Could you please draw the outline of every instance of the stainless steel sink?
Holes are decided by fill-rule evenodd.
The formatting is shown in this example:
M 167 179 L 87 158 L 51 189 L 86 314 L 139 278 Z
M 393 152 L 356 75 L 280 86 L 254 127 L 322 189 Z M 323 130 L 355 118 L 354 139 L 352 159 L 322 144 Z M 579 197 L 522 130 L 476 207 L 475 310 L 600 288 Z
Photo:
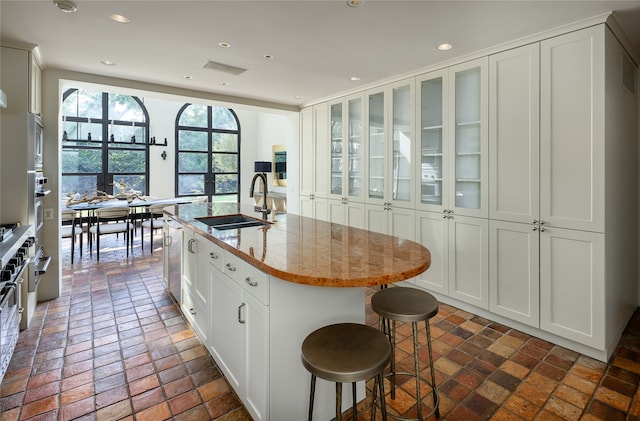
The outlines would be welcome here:
M 196 218 L 195 219 L 218 230 L 224 230 L 246 228 L 248 227 L 265 226 L 272 224 L 267 221 L 254 218 L 239 214 L 235 215 L 216 216 Z

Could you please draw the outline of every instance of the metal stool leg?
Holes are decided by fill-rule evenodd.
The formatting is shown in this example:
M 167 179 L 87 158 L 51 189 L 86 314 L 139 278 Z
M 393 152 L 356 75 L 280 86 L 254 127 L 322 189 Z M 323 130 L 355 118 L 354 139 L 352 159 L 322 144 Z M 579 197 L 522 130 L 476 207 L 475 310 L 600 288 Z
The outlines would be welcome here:
M 422 398 L 420 388 L 420 375 L 418 353 L 418 339 L 417 322 L 412 322 L 413 343 L 414 353 L 414 365 L 416 384 L 417 407 L 418 419 L 421 420 L 423 419 L 422 414 Z
M 352 410 L 352 417 L 353 421 L 357 421 L 357 404 L 356 387 L 356 383 L 352 381 L 352 399 L 353 403 Z
M 432 346 L 430 332 L 430 325 L 429 320 L 425 320 L 427 340 L 429 358 L 431 379 L 432 383 L 433 397 L 434 407 L 436 407 L 435 415 L 436 419 L 440 418 L 437 390 L 435 372 L 432 353 Z
M 316 381 L 316 377 L 313 373 L 311 376 L 310 399 L 308 421 L 312 421 L 313 415 L 314 398 L 315 392 Z
M 336 421 L 340 421 L 342 420 L 341 413 L 342 413 L 341 409 L 342 399 L 342 383 L 337 382 L 336 385 Z

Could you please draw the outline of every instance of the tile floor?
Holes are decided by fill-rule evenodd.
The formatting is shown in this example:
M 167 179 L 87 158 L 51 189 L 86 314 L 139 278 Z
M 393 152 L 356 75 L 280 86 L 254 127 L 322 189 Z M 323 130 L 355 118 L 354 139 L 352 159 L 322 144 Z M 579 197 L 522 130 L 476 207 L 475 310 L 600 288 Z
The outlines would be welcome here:
M 99 265 L 85 253 L 72 267 L 67 259 L 63 264 L 63 293 L 58 299 L 39 304 L 29 329 L 21 333 L 15 354 L 0 388 L 0 420 L 193 420 L 251 420 L 248 414 L 161 284 L 162 264 L 159 243 L 151 256 L 147 243 L 142 254 L 138 238 L 133 258 L 126 259 L 123 248 L 116 240 L 103 250 Z M 636 313 L 609 365 L 447 305 L 441 305 L 439 314 L 431 320 L 435 364 L 442 420 L 640 420 L 640 312 Z M 395 401 L 387 398 L 389 413 L 411 416 L 416 413 L 414 380 L 400 377 Z M 410 326 L 398 324 L 398 359 L 400 367 L 411 363 Z M 359 420 L 370 419 L 370 395 L 359 406 Z M 421 359 L 426 360 L 426 336 L 422 327 L 419 340 Z M 367 323 L 377 327 L 378 318 L 367 305 Z M 369 289 L 366 302 L 376 290 Z M 423 400 L 427 409 L 430 397 Z

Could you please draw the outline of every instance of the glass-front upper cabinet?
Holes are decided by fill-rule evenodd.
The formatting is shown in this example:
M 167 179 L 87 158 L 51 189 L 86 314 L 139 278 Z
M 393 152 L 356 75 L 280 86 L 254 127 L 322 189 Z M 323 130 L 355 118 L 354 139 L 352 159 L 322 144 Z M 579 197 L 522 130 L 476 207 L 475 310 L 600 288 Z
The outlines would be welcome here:
M 363 152 L 363 110 L 362 95 L 359 94 L 330 103 L 330 152 L 331 156 L 330 173 L 331 184 L 330 189 L 330 197 L 334 199 L 345 199 L 356 200 L 362 198 L 363 178 L 363 164 L 362 160 Z
M 453 138 L 454 161 L 452 167 L 454 173 L 450 175 L 455 181 L 450 199 L 447 206 L 456 213 L 472 216 L 487 217 L 487 176 L 488 172 L 487 163 L 488 131 L 487 123 L 488 105 L 488 58 L 479 59 L 450 68 L 450 79 L 451 93 L 453 101 L 449 120 Z
M 417 133 L 419 137 L 417 154 L 418 160 L 417 167 L 417 183 L 418 187 L 417 200 L 420 207 L 426 210 L 441 211 L 444 204 L 443 195 L 447 187 L 446 180 L 443 176 L 446 172 L 447 143 L 448 133 L 446 122 L 448 103 L 448 74 L 447 70 L 430 73 L 418 78 L 416 82 L 418 92 L 417 99 L 418 125 L 419 129 Z
M 362 159 L 363 151 L 363 109 L 362 98 L 360 95 L 347 100 L 348 110 L 348 138 L 349 146 L 348 150 L 349 156 L 348 177 L 348 196 L 351 198 L 362 198 L 363 176 L 363 163 Z
M 330 195 L 342 196 L 343 188 L 343 103 L 339 102 L 330 105 L 330 154 L 331 158 L 330 165 Z
M 412 160 L 414 144 L 413 136 L 414 118 L 414 80 L 405 81 L 387 85 L 381 90 L 370 92 L 367 96 L 367 140 L 368 144 L 367 175 L 367 202 L 404 207 L 413 207 L 413 165 Z
M 385 100 L 385 93 L 383 91 L 374 93 L 368 95 L 368 195 L 368 199 L 383 201 L 385 200 L 385 158 L 386 147 Z

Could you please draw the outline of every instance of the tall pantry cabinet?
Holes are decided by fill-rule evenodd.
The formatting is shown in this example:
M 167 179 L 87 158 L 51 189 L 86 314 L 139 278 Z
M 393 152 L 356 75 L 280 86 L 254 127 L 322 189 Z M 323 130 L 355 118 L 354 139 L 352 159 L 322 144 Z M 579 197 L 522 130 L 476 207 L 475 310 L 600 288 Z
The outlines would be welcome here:
M 418 136 L 416 144 L 417 170 L 417 211 L 416 222 L 417 240 L 431 250 L 431 267 L 416 280 L 419 286 L 460 300 L 484 309 L 488 309 L 488 240 L 487 199 L 488 195 L 487 166 L 487 91 L 488 87 L 487 58 L 485 57 L 421 76 L 416 79 Z
M 637 172 L 635 68 L 614 35 L 602 24 L 490 56 L 491 109 L 490 158 L 490 311 L 590 348 L 603 360 L 609 357 L 636 306 L 637 208 Z
M 329 178 L 327 171 L 329 164 L 329 144 L 328 136 L 329 120 L 327 103 L 305 108 L 301 112 L 301 161 L 300 166 L 301 170 L 300 191 L 300 212 L 302 216 L 310 217 L 322 220 L 328 220 L 327 207 L 327 201 Z

